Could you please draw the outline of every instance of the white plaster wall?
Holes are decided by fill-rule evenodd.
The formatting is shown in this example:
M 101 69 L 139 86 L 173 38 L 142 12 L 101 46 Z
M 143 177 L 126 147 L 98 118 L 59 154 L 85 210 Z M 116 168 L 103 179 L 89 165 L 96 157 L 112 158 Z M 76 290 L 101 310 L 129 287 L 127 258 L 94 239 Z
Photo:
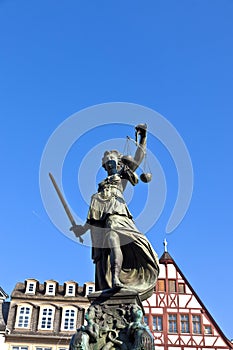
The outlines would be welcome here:
M 5 342 L 5 338 L 4 334 L 0 334 L 0 349 L 3 350 L 7 350 L 7 344 Z
M 144 310 L 147 315 L 149 312 L 149 307 L 145 307 L 144 305 Z
M 168 346 L 168 350 L 181 350 L 181 347 L 176 347 Z
M 163 308 L 160 308 L 154 307 L 152 308 L 151 309 L 152 313 L 161 314 L 163 314 Z
M 163 346 L 159 346 L 155 345 L 155 350 L 164 350 L 164 347 Z
M 216 339 L 217 338 L 213 337 L 209 336 L 210 337 L 205 336 L 205 345 L 208 346 L 213 346 L 214 342 Z
M 225 342 L 219 337 L 216 343 L 215 342 L 215 346 L 226 346 Z
M 159 278 L 161 278 L 161 279 L 166 277 L 165 266 L 166 265 L 160 264 L 159 267 L 160 267 Z
M 176 279 L 176 269 L 174 265 L 170 264 L 166 265 L 168 266 L 168 278 L 172 279 Z
M 201 310 L 201 305 L 199 304 L 194 296 L 193 295 L 190 301 L 187 306 L 189 308 L 195 308 L 193 309 L 200 308 Z
M 186 344 L 187 345 L 191 338 L 191 336 L 189 335 L 185 336 L 187 335 L 182 335 L 181 338 L 185 345 Z
M 175 344 L 175 343 L 178 339 L 178 335 L 170 335 L 169 333 L 168 338 L 168 345 L 170 341 L 171 344 Z
M 198 346 L 203 345 L 203 336 L 197 336 L 193 335 L 193 338 L 194 342 L 198 345 L 196 346 L 200 345 Z
M 155 307 L 156 303 L 156 294 L 154 293 L 151 297 L 147 299 L 150 305 L 154 305 Z

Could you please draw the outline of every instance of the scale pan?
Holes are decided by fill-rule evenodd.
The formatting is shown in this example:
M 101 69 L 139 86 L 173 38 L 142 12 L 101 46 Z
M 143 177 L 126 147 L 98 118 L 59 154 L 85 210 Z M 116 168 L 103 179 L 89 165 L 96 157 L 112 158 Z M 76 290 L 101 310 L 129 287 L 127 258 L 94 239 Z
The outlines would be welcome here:
M 141 181 L 145 183 L 147 183 L 151 181 L 152 177 L 152 173 L 142 173 L 140 176 Z
M 133 157 L 129 155 L 125 156 L 124 155 L 121 159 L 123 163 L 129 167 L 129 168 L 134 169 L 137 164 Z

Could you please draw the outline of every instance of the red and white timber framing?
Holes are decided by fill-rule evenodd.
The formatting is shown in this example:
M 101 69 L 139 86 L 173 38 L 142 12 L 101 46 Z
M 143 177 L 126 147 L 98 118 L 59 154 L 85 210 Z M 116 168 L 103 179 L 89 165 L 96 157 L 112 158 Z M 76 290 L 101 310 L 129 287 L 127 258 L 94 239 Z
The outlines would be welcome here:
M 151 297 L 143 302 L 145 313 L 145 320 L 148 324 L 151 331 L 154 337 L 155 350 L 233 350 L 233 344 L 228 340 L 193 289 L 178 267 L 166 249 L 160 260 L 160 272 L 155 291 Z

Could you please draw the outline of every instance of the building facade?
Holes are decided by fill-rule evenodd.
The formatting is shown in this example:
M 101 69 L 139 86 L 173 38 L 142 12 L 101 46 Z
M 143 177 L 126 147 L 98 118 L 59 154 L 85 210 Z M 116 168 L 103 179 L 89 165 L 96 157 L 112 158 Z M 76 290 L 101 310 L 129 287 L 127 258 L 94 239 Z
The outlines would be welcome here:
M 12 293 L 6 329 L 5 342 L 5 350 L 67 350 L 71 336 L 75 333 L 76 329 L 83 324 L 85 311 L 89 305 L 87 295 L 94 290 L 94 283 L 90 282 L 86 283 L 81 287 L 74 281 L 65 282 L 64 285 L 59 285 L 55 280 L 47 280 L 43 285 L 34 279 L 28 279 L 23 283 L 18 283 Z
M 69 281 L 61 285 L 52 280 L 48 280 L 41 284 L 36 279 L 28 279 L 23 283 L 18 283 L 12 293 L 7 323 L 6 318 L 7 303 L 5 303 L 4 318 L 0 311 L 0 343 L 0 350 L 68 350 L 71 337 L 84 322 L 84 314 L 89 305 L 88 294 L 94 291 L 94 282 L 89 282 L 80 287 L 75 281 Z M 154 293 L 150 298 L 143 302 L 145 313 L 145 321 L 148 325 L 153 335 L 156 350 L 233 350 L 233 345 L 225 336 L 173 259 L 166 250 L 160 259 L 160 272 Z M 0 288 L 0 300 L 4 301 L 7 296 Z
M 189 283 L 171 256 L 166 250 L 160 259 L 160 272 L 155 291 L 153 295 L 147 300 L 143 302 L 145 313 L 145 321 L 148 325 L 154 337 L 156 350 L 229 350 L 233 349 L 233 344 L 227 339 Z
M 7 319 L 9 307 L 9 302 L 4 301 L 8 298 L 8 296 L 0 286 L 0 349 L 3 349 L 4 347 L 5 342 L 6 326 Z

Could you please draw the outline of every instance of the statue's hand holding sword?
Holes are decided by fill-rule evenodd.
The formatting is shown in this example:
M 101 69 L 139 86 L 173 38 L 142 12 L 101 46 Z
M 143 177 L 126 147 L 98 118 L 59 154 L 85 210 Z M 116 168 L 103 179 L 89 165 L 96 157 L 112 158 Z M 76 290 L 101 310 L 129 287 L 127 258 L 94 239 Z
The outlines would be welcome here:
M 76 225 L 76 223 L 65 200 L 54 178 L 52 174 L 50 173 L 49 172 L 49 176 L 57 193 L 60 200 L 71 223 L 72 225 L 73 226 L 69 229 L 74 232 L 75 236 L 78 237 L 80 242 L 83 243 L 84 240 L 81 238 L 81 234 L 82 235 L 87 231 L 88 227 L 85 226 L 87 225 L 81 226 L 83 225 Z

